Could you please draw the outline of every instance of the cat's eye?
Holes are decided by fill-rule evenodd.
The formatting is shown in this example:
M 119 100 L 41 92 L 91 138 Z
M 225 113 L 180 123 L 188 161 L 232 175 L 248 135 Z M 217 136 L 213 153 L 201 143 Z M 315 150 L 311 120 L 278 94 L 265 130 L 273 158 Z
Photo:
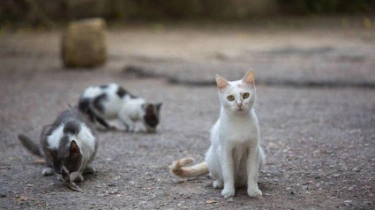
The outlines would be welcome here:
M 233 101 L 235 99 L 233 95 L 230 95 L 226 98 L 230 101 Z
M 243 95 L 243 99 L 245 99 L 249 97 L 249 93 L 244 93 Z

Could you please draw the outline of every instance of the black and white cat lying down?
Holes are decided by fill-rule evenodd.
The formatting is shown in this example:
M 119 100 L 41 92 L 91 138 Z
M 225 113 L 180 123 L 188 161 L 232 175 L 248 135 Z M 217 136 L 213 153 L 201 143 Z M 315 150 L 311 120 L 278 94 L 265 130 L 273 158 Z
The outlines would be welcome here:
M 114 128 L 106 120 L 118 119 L 125 125 L 127 132 L 134 132 L 136 128 L 134 124 L 140 120 L 148 132 L 155 132 L 160 120 L 160 110 L 163 103 L 148 103 L 145 99 L 133 95 L 117 84 L 111 82 L 111 84 L 96 86 L 91 86 L 84 90 L 79 99 L 79 109 L 84 113 L 88 115 L 93 122 L 97 122 L 107 129 Z
M 72 108 L 62 112 L 58 117 L 53 124 L 45 126 L 41 132 L 40 145 L 39 145 L 26 136 L 21 134 L 18 137 L 22 144 L 33 154 L 44 158 L 46 163 L 46 168 L 43 169 L 42 174 L 46 176 L 57 174 L 59 178 L 67 183 L 69 188 L 78 191 L 82 190 L 73 182 L 78 181 L 83 181 L 82 173 L 93 173 L 96 171 L 89 165 L 93 159 L 97 151 L 98 143 L 91 128 L 91 123 L 84 114 L 83 114 L 76 108 Z

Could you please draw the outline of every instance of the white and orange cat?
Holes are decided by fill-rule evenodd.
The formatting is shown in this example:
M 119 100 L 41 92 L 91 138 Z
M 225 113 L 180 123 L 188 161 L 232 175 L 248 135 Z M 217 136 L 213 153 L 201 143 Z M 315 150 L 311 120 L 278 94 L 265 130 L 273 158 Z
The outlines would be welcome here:
M 221 195 L 225 197 L 231 197 L 235 195 L 235 187 L 247 186 L 247 192 L 250 197 L 257 197 L 262 196 L 262 192 L 258 187 L 258 174 L 264 163 L 265 159 L 264 151 L 260 145 L 259 129 L 258 122 L 253 106 L 256 98 L 254 75 L 254 71 L 248 71 L 242 80 L 234 81 L 228 81 L 217 75 L 216 79 L 221 107 L 219 118 L 213 127 L 210 134 L 211 145 L 206 154 L 204 162 L 191 166 L 185 166 L 194 162 L 194 158 L 186 158 L 175 161 L 170 167 L 173 174 L 180 177 L 190 177 L 204 175 L 209 173 L 214 180 L 213 185 L 214 188 L 222 188 Z

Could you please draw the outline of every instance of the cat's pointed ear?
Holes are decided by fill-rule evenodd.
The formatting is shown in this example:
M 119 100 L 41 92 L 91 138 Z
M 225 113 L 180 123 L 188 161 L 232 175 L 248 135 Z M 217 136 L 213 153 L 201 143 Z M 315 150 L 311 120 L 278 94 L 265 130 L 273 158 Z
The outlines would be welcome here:
M 248 71 L 245 75 L 242 80 L 243 82 L 252 86 L 253 88 L 255 85 L 255 78 L 254 73 L 251 69 L 250 71 Z
M 158 111 L 159 109 L 159 112 L 163 103 L 161 102 L 157 103 L 155 105 Z
M 221 90 L 225 88 L 229 85 L 229 82 L 220 76 L 218 75 L 216 75 L 216 81 L 217 87 Z
M 69 148 L 70 154 L 70 155 L 77 154 L 81 153 L 80 152 L 80 150 L 75 140 L 72 140 L 70 144 L 70 150 Z

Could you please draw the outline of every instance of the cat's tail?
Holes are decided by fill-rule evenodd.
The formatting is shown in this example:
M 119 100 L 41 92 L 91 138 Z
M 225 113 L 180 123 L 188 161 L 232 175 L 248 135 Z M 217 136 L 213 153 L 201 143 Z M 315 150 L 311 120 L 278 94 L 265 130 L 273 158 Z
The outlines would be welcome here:
M 170 165 L 171 172 L 175 175 L 179 177 L 185 178 L 190 177 L 205 175 L 209 173 L 208 167 L 206 162 L 204 162 L 191 166 L 186 167 L 186 165 L 192 164 L 194 161 L 194 159 L 192 158 L 185 158 L 173 162 L 171 166 Z
M 28 137 L 24 135 L 20 134 L 19 133 L 18 138 L 21 142 L 24 147 L 33 154 L 41 157 L 43 156 L 39 148 L 39 146 Z

